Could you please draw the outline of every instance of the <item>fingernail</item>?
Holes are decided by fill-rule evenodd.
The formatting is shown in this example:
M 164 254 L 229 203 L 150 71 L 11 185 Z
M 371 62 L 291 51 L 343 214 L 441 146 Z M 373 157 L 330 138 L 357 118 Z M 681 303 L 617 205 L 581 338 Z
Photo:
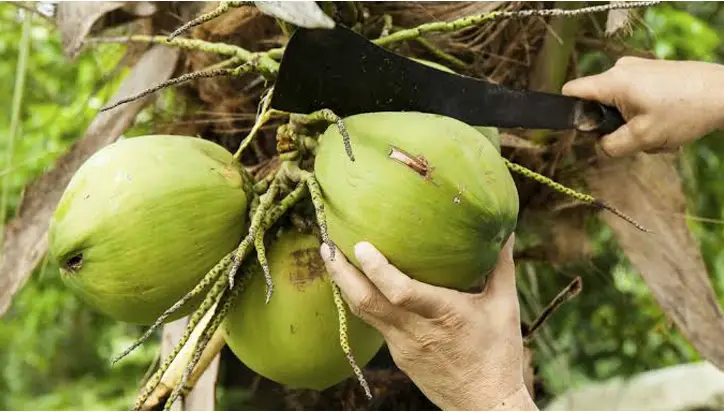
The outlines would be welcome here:
M 331 256 L 331 252 L 329 247 L 327 244 L 323 243 L 320 248 L 320 254 L 324 261 L 329 261 Z
M 360 242 L 355 245 L 354 252 L 355 250 L 355 255 L 360 263 L 368 261 L 372 259 L 379 253 L 370 242 Z

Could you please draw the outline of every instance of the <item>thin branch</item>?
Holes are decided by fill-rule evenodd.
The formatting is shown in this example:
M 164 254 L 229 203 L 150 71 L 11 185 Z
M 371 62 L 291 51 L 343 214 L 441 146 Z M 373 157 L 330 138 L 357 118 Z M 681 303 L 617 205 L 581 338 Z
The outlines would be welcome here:
M 221 69 L 211 70 L 189 73 L 158 84 L 152 87 L 142 91 L 135 95 L 122 99 L 117 102 L 103 108 L 99 111 L 102 112 L 107 111 L 126 103 L 137 100 L 154 93 L 162 89 L 187 82 L 195 79 L 204 78 L 211 78 L 221 76 L 237 76 L 250 71 L 253 65 L 249 64 L 245 64 L 234 69 Z
M 127 43 L 131 42 L 142 43 L 163 44 L 177 47 L 188 50 L 203 51 L 222 55 L 246 57 L 246 60 L 250 59 L 253 53 L 235 45 L 219 42 L 210 42 L 198 39 L 180 38 L 176 38 L 170 41 L 166 36 L 156 35 L 137 35 L 118 37 L 91 37 L 85 40 L 86 43 Z
M 514 19 L 532 17 L 546 17 L 557 16 L 572 17 L 584 14 L 588 14 L 613 10 L 638 8 L 651 6 L 660 3 L 660 1 L 639 1 L 635 2 L 630 2 L 612 3 L 575 9 L 546 9 L 538 10 L 538 9 L 515 11 L 496 11 L 482 15 L 474 16 L 470 16 L 447 22 L 434 22 L 421 25 L 414 28 L 399 31 L 373 41 L 377 44 L 381 45 L 413 39 L 417 38 L 427 33 L 436 32 L 450 32 L 459 30 L 486 22 L 500 20 L 510 18 Z
M 534 334 L 559 307 L 579 294 L 582 288 L 582 281 L 580 276 L 578 276 L 568 285 L 545 307 L 543 311 L 524 332 L 524 339 L 527 343 L 532 339 Z
M 218 42 L 210 42 L 198 39 L 193 39 L 177 37 L 171 40 L 165 36 L 157 35 L 153 36 L 147 35 L 132 35 L 124 37 L 96 37 L 87 39 L 86 43 L 124 43 L 135 42 L 142 43 L 161 44 L 178 47 L 187 50 L 201 51 L 238 58 L 242 62 L 256 61 L 256 69 L 263 74 L 272 75 L 278 71 L 279 64 L 268 56 L 268 52 L 253 53 L 239 46 Z
M 202 15 L 188 22 L 175 30 L 168 36 L 168 40 L 171 40 L 188 30 L 196 26 L 203 24 L 220 16 L 226 12 L 231 8 L 237 8 L 246 5 L 253 5 L 253 2 L 243 1 L 222 1 L 216 9 L 208 13 Z

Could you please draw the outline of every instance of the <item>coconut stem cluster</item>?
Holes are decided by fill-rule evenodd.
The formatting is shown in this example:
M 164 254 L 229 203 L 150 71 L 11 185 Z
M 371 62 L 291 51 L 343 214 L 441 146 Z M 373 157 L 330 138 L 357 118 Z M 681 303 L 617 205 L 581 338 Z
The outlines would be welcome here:
M 216 281 L 199 307 L 190 317 L 186 330 L 177 344 L 172 351 L 166 358 L 154 375 L 153 374 L 138 397 L 134 408 L 138 410 L 145 402 L 161 381 L 161 379 L 191 337 L 194 330 L 206 313 L 211 310 L 223 294 L 228 285 L 224 278 L 219 277 Z M 223 267 L 226 268 L 230 262 L 230 258 Z M 237 284 L 236 288 L 242 288 L 241 284 Z
M 341 138 L 348 162 L 358 161 L 345 121 L 327 108 L 307 115 L 283 113 L 290 116 L 289 123 L 280 128 L 278 136 L 288 132 L 292 144 L 290 150 L 279 150 L 282 164 L 279 170 L 257 182 L 246 181 L 257 194 L 249 204 L 249 227 L 238 246 L 221 259 L 189 292 L 164 312 L 139 340 L 113 360 L 114 364 L 149 338 L 156 329 L 188 302 L 206 292 L 198 308 L 194 311 L 183 337 L 145 386 L 135 403 L 135 409 L 146 408 L 150 396 L 160 399 L 159 386 L 170 368 L 175 368 L 183 348 L 193 351 L 189 362 L 183 359 L 184 371 L 165 388 L 171 391 L 164 406 L 167 410 L 188 386 L 197 365 L 204 355 L 204 351 L 236 301 L 247 287 L 252 277 L 251 267 L 257 262 L 262 269 L 266 290 L 265 303 L 269 303 L 274 289 L 273 274 L 267 257 L 265 240 L 267 232 L 296 205 L 308 198 L 313 208 L 321 239 L 333 252 L 335 248 L 330 236 L 325 206 L 328 202 L 318 180 L 316 166 L 311 172 L 301 166 L 303 161 L 315 156 L 318 144 L 317 138 L 306 131 L 305 126 L 322 122 L 333 125 Z M 218 17 L 232 8 L 241 6 L 250 2 L 222 2 L 218 8 L 184 25 L 168 36 L 151 36 L 137 35 L 121 38 L 91 39 L 96 42 L 136 42 L 165 44 L 189 50 L 204 51 L 230 57 L 225 61 L 199 72 L 191 73 L 173 79 L 118 102 L 104 110 L 132 101 L 168 86 L 180 84 L 193 79 L 220 76 L 238 76 L 252 71 L 271 79 L 277 72 L 284 48 L 271 49 L 264 52 L 251 52 L 234 45 L 176 37 L 183 31 Z M 419 39 L 427 47 L 423 35 L 434 32 L 450 32 L 497 19 L 558 15 L 571 16 L 602 11 L 650 6 L 656 1 L 617 3 L 571 10 L 528 10 L 513 12 L 498 11 L 479 16 L 471 16 L 448 22 L 434 22 L 384 35 L 373 41 L 380 46 L 408 40 Z M 503 158 L 504 165 L 510 170 L 537 181 L 563 194 L 589 204 L 609 210 L 641 230 L 647 230 L 615 208 L 591 196 L 576 191 Z M 331 282 L 333 299 L 338 315 L 339 343 L 348 363 L 369 398 L 371 392 L 362 372 L 353 355 L 348 334 L 349 319 L 338 288 Z M 273 87 L 262 98 L 253 128 L 240 145 L 233 157 L 237 161 L 256 136 L 261 127 L 277 112 L 270 108 Z M 254 260 L 246 260 L 253 247 L 257 252 Z M 385 32 L 392 27 L 391 21 L 385 20 Z M 456 198 L 458 205 L 463 195 L 464 187 Z M 205 316 L 210 316 L 207 322 L 202 322 Z M 457 65 L 463 62 L 451 61 Z
M 300 166 L 304 143 L 308 137 L 303 126 L 323 121 L 332 124 L 337 133 L 347 135 L 342 141 L 347 155 L 351 152 L 351 143 L 348 130 L 343 121 L 329 111 L 320 111 L 308 116 L 296 115 L 291 123 L 295 123 L 291 130 L 293 146 L 288 153 L 293 153 L 272 176 L 266 178 L 269 184 L 254 187 L 262 192 L 252 201 L 250 212 L 250 226 L 247 234 L 237 248 L 218 263 L 189 294 L 200 293 L 208 283 L 215 282 L 202 305 L 195 313 L 184 337 L 156 374 L 150 381 L 138 400 L 137 405 L 142 405 L 157 386 L 161 378 L 190 336 L 198 321 L 211 306 L 218 303 L 231 291 L 235 297 L 244 286 L 233 284 L 233 277 L 254 246 L 256 250 L 256 261 L 263 270 L 267 291 L 265 302 L 269 303 L 274 285 L 271 279 L 272 275 L 266 255 L 265 234 L 281 217 L 308 195 L 314 209 L 316 220 L 322 241 L 335 250 L 334 245 L 329 237 L 325 209 L 325 199 L 314 172 L 307 171 Z M 369 398 L 371 392 L 363 374 L 352 353 L 347 334 L 348 321 L 343 302 L 336 285 L 331 284 L 338 315 L 340 346 L 352 370 Z M 202 338 L 194 345 L 194 354 L 182 378 L 167 401 L 168 407 L 181 392 L 188 378 L 213 333 L 226 315 L 225 310 L 215 313 L 210 326 L 206 328 Z M 581 200 L 596 201 L 592 197 L 574 191 L 513 163 L 503 159 L 507 167 L 550 186 L 563 193 Z M 166 316 L 191 296 L 186 296 L 163 315 Z M 220 272 L 228 270 L 228 277 L 219 276 Z M 245 273 L 240 277 L 245 283 L 249 275 Z M 160 325 L 163 319 L 159 319 L 155 325 Z M 143 336 L 150 336 L 150 331 Z
M 191 360 L 187 366 L 179 384 L 174 388 L 165 405 L 164 410 L 171 410 L 172 405 L 187 385 L 188 380 L 195 367 L 201 358 L 205 348 L 212 338 L 216 331 L 223 322 L 232 305 L 244 289 L 251 278 L 247 272 L 247 276 L 242 277 L 243 281 L 239 283 L 238 287 L 225 289 L 218 301 L 213 315 L 210 321 L 204 328 L 202 337 L 195 346 L 193 356 Z
M 254 124 L 248 135 L 242 141 L 238 149 L 234 155 L 235 159 L 239 160 L 243 152 L 251 143 L 261 127 L 271 119 L 271 117 L 276 111 L 270 109 L 271 98 L 273 91 L 273 87 L 266 92 L 262 96 L 260 104 L 260 112 L 258 113 Z

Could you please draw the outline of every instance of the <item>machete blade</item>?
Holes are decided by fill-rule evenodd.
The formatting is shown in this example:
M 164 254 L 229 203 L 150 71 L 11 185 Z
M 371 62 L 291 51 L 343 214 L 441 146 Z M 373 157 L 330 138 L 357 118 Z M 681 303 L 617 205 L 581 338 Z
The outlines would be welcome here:
M 286 46 L 274 88 L 271 107 L 286 112 L 307 114 L 322 109 L 329 109 L 341 117 L 364 113 L 387 111 L 414 111 L 438 114 L 454 118 L 471 125 L 552 130 L 575 129 L 588 132 L 610 133 L 625 122 L 616 109 L 599 103 L 556 94 L 514 89 L 467 76 L 441 71 L 392 52 L 377 45 L 349 29 L 338 25 L 332 29 L 297 29 Z

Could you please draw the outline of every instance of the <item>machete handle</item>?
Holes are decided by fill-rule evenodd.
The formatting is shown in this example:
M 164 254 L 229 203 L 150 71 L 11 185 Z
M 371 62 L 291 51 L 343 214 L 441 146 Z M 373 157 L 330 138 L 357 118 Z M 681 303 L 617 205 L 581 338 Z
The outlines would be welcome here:
M 583 132 L 593 132 L 603 135 L 611 133 L 620 127 L 625 124 L 625 120 L 617 108 L 594 101 L 582 99 L 579 99 L 575 106 L 573 123 L 576 129 Z

